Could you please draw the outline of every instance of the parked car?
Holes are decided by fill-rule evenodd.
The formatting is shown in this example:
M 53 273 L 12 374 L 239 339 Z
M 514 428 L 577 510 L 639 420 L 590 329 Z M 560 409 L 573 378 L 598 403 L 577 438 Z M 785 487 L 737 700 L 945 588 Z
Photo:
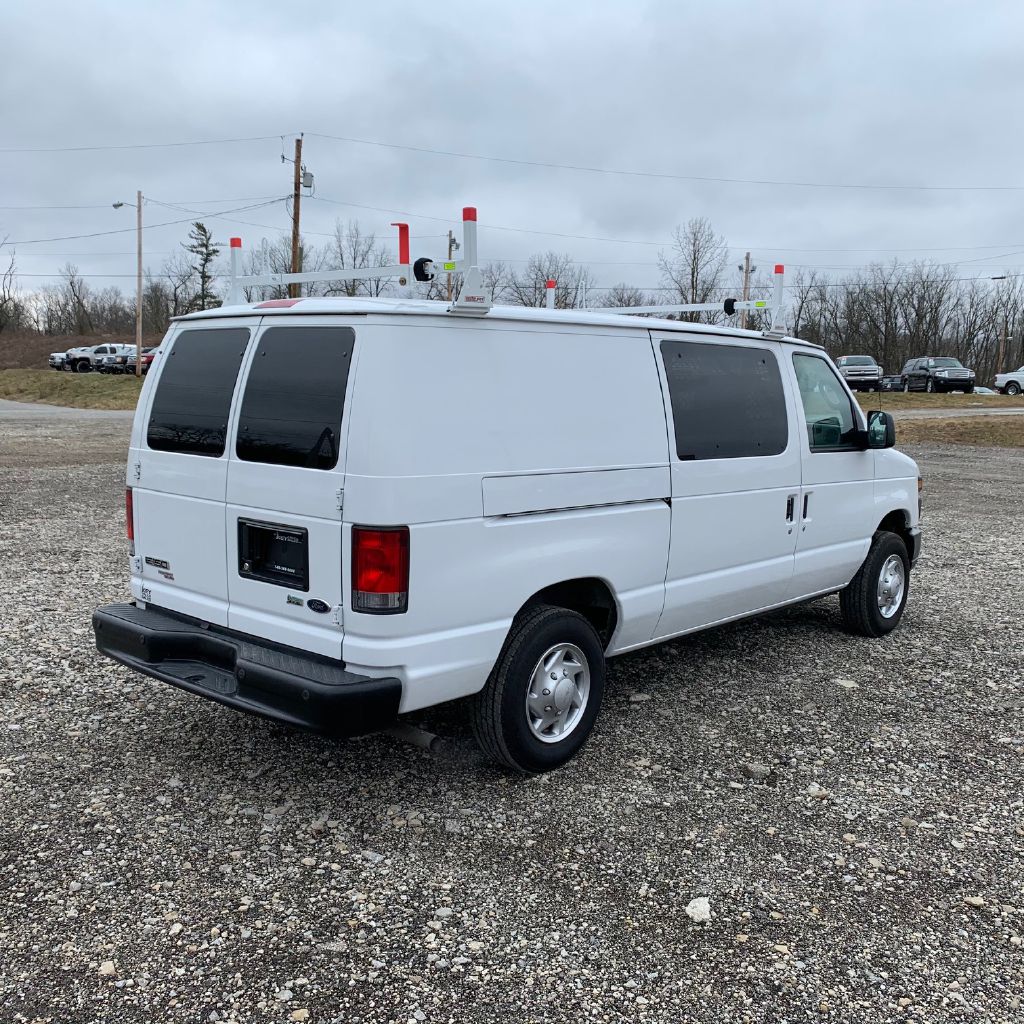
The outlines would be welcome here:
M 92 618 L 99 651 L 140 672 L 229 707 L 332 735 L 354 735 L 386 727 L 400 714 L 468 697 L 475 736 L 488 756 L 522 774 L 554 769 L 578 753 L 593 728 L 604 695 L 606 658 L 744 617 L 838 592 L 842 620 L 853 633 L 880 638 L 899 624 L 920 545 L 918 467 L 896 449 L 894 421 L 887 412 L 864 414 L 828 355 L 816 345 L 717 326 L 581 311 L 502 307 L 452 314 L 444 304 L 398 299 L 305 298 L 279 305 L 227 306 L 182 317 L 170 327 L 136 411 L 128 458 L 126 510 L 132 602 L 99 607 Z
M 894 375 L 887 375 L 882 378 L 880 386 L 880 391 L 902 391 L 903 381 L 901 374 Z
M 870 355 L 843 355 L 836 360 L 836 364 L 847 383 L 853 390 L 878 391 L 883 377 L 883 370 Z
M 118 372 L 136 375 L 137 354 L 134 346 L 129 354 L 117 356 L 117 363 L 119 367 Z M 142 358 L 142 374 L 147 375 L 158 348 L 154 348 L 143 349 Z
M 975 385 L 973 393 L 976 395 L 988 396 L 997 394 L 998 392 L 987 387 Z
M 113 358 L 119 354 L 126 353 L 132 346 L 120 344 L 105 343 L 101 345 L 76 347 L 68 350 L 66 354 L 65 366 L 73 372 L 80 373 L 98 369 L 111 365 Z
M 994 379 L 994 386 L 996 390 L 1008 395 L 1013 396 L 1020 395 L 1024 390 L 1024 365 L 1016 370 L 1001 374 L 997 374 Z
M 909 360 L 902 370 L 903 391 L 947 392 L 957 390 L 969 394 L 973 392 L 975 384 L 975 376 L 974 371 L 964 367 L 959 360 L 951 357 L 921 357 Z
M 50 368 L 57 370 L 63 369 L 64 364 L 66 357 L 66 353 L 62 352 L 54 352 L 49 354 L 48 359 L 48 364 Z

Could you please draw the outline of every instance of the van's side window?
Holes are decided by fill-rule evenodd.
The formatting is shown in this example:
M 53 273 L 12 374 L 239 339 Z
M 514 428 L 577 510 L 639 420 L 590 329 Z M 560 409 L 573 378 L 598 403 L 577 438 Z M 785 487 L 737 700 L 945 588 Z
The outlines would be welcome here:
M 786 449 L 788 441 L 788 421 L 785 396 L 776 355 L 769 349 L 663 340 L 661 346 L 673 413 L 677 455 L 680 460 L 699 460 L 779 455 Z
M 824 359 L 811 355 L 794 354 L 794 364 L 805 415 L 810 449 L 815 452 L 848 450 L 858 448 L 859 423 L 850 399 L 835 373 Z
M 152 449 L 220 458 L 224 451 L 228 417 L 234 388 L 250 334 L 246 328 L 184 330 L 175 337 L 169 354 L 165 356 L 152 406 L 147 432 L 147 444 Z
M 355 338 L 352 327 L 285 326 L 269 328 L 260 336 L 245 386 L 235 450 L 241 460 L 326 470 L 332 469 L 338 462 L 342 415 Z

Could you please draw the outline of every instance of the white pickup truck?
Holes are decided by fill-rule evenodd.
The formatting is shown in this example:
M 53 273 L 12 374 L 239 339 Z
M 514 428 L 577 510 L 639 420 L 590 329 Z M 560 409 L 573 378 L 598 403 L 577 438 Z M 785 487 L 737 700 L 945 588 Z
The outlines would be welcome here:
M 108 359 L 112 361 L 116 356 L 127 354 L 134 350 L 134 345 L 129 345 L 108 343 L 94 346 L 82 346 L 69 349 L 66 354 L 64 366 L 74 372 L 86 372 L 99 369 Z
M 1020 395 L 1024 390 L 1024 365 L 1015 370 L 1005 373 L 997 374 L 994 379 L 994 386 L 996 390 L 1004 394 L 1012 396 Z

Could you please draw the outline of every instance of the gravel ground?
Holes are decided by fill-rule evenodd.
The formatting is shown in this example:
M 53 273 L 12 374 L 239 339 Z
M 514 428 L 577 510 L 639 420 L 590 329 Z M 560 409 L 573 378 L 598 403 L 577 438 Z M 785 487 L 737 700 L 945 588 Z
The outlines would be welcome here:
M 0 1020 L 23 1022 L 310 1022 L 857 1021 L 1021 1020 L 1024 991 L 1024 702 L 1020 621 L 1024 516 L 1019 452 L 932 448 L 916 450 L 926 474 L 926 545 L 902 628 L 883 642 L 839 633 L 835 598 L 613 661 L 604 712 L 585 756 L 555 775 L 523 781 L 506 778 L 480 760 L 459 711 L 438 714 L 428 723 L 448 736 L 447 752 L 436 757 L 384 735 L 338 744 L 233 713 L 102 661 L 91 645 L 92 606 L 125 598 L 127 568 L 121 529 L 123 424 L 28 422 L 5 425 L 0 466 L 0 607 Z

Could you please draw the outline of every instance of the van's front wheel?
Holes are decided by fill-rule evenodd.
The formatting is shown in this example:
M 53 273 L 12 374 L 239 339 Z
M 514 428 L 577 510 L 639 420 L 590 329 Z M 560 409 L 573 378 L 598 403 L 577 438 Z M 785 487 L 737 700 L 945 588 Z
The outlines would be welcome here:
M 849 585 L 840 594 L 840 607 L 843 620 L 848 630 L 859 635 L 875 638 L 885 635 L 896 628 L 904 612 L 909 589 L 910 562 L 906 546 L 900 536 L 887 531 L 879 531 L 875 536 L 864 563 Z
M 605 659 L 600 639 L 589 621 L 574 611 L 551 606 L 538 606 L 516 619 L 500 656 L 483 690 L 473 698 L 472 728 L 483 751 L 496 762 L 526 775 L 559 768 L 579 752 L 592 730 L 603 695 L 605 679 Z

